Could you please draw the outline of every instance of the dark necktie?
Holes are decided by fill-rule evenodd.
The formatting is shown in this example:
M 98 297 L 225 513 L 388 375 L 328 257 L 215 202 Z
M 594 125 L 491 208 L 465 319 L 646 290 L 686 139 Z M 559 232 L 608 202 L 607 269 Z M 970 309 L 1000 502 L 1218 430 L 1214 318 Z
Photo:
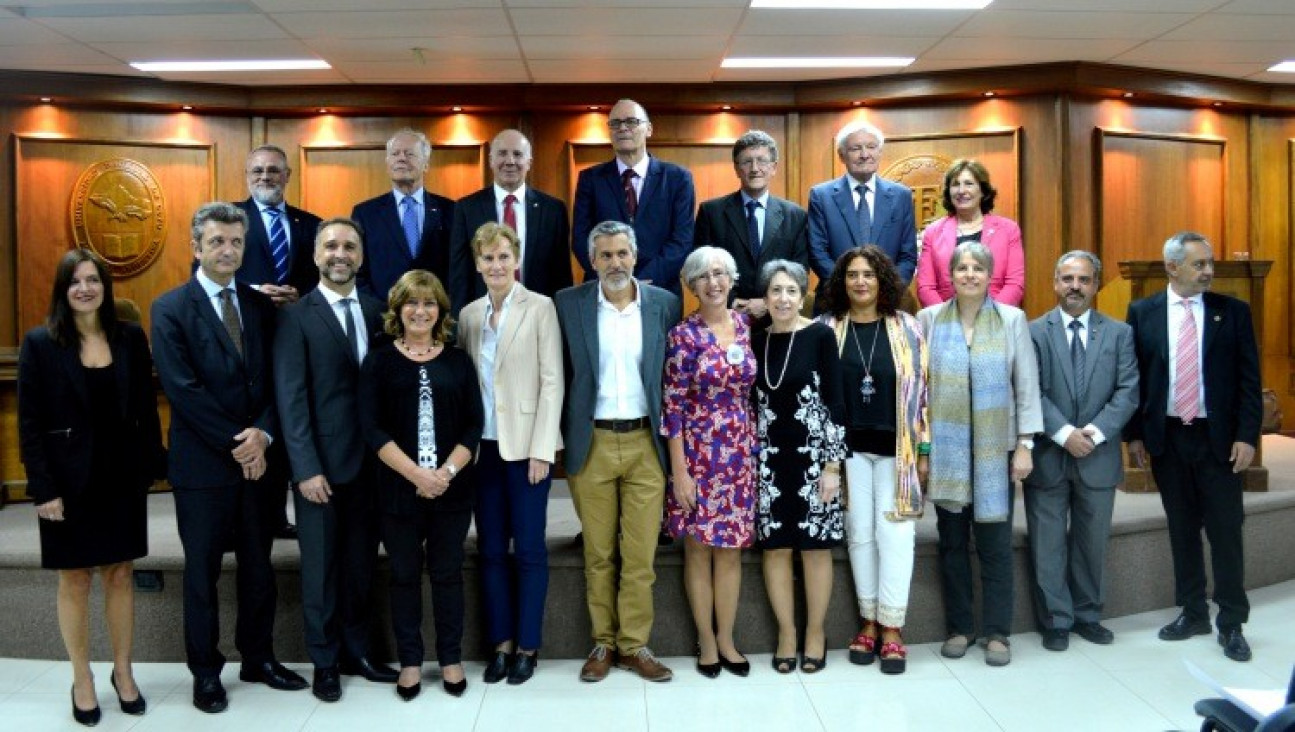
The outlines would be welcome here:
M 342 299 L 338 302 L 342 305 L 344 312 L 344 319 L 346 334 L 352 353 L 355 355 L 357 363 L 362 360 L 362 354 L 360 353 L 358 333 L 355 320 L 350 306 L 354 302 L 353 298 L 348 297 Z
M 747 215 L 746 219 L 749 244 L 754 259 L 758 262 L 760 256 L 762 245 L 760 238 L 758 221 L 756 215 L 757 210 L 760 208 L 760 203 L 753 200 L 746 203 Z
M 407 196 L 402 201 L 402 228 L 405 236 L 408 249 L 412 257 L 416 258 L 419 250 L 420 236 L 417 201 L 411 196 Z
M 503 223 L 510 228 L 516 233 L 518 233 L 516 212 L 515 207 L 518 201 L 515 195 L 509 194 L 504 198 Z M 521 277 L 520 272 L 520 262 L 519 265 L 514 271 L 514 279 L 520 281 Z
M 286 282 L 289 270 L 289 257 L 290 253 L 288 237 L 282 221 L 282 212 L 276 208 L 267 208 L 266 212 L 271 216 L 271 224 L 269 229 L 271 252 L 277 284 L 282 284 Z
M 1086 357 L 1086 348 L 1083 342 L 1082 333 L 1084 326 L 1079 320 L 1075 319 L 1070 322 L 1069 327 L 1072 332 L 1070 351 L 1075 382 L 1075 394 L 1077 402 L 1082 399 L 1085 386 L 1084 380 Z
M 866 199 L 867 188 L 864 184 L 860 184 L 855 187 L 859 197 L 857 212 L 861 235 L 860 246 L 872 243 L 872 218 L 870 208 Z
M 231 288 L 221 289 L 220 296 L 222 301 L 221 308 L 222 320 L 224 327 L 240 357 L 244 356 L 244 346 L 242 336 L 242 326 L 233 300 L 234 293 Z
M 625 198 L 626 208 L 631 224 L 636 216 L 638 205 L 638 199 L 633 182 L 638 175 L 633 169 L 626 169 L 622 174 L 622 182 Z

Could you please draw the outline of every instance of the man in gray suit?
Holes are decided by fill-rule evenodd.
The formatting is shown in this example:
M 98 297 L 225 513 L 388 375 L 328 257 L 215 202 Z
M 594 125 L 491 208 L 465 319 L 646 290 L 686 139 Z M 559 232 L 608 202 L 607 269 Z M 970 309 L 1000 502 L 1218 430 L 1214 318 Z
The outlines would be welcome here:
M 650 681 L 669 681 L 673 672 L 654 657 L 647 644 L 653 621 L 652 587 L 655 579 L 654 560 L 664 498 L 667 453 L 659 432 L 662 400 L 662 377 L 668 331 L 681 317 L 680 299 L 664 289 L 638 281 L 633 275 L 637 257 L 636 235 L 631 225 L 607 220 L 593 227 L 588 236 L 588 256 L 598 280 L 559 291 L 554 298 L 563 337 L 567 389 L 561 428 L 565 449 L 565 465 L 574 506 L 582 525 L 588 607 L 595 645 L 580 673 L 581 681 L 602 681 L 614 663 Z
M 1114 634 L 1100 623 L 1104 599 L 1102 576 L 1116 485 L 1123 479 L 1121 432 L 1138 405 L 1138 374 L 1132 331 L 1125 323 L 1110 319 L 1091 308 L 1102 275 L 1100 260 L 1090 252 L 1075 250 L 1060 257 L 1053 276 L 1059 306 L 1029 324 L 1038 359 L 1045 438 L 1037 442 L 1033 452 L 1034 469 L 1026 480 L 1024 498 L 1035 577 L 1035 604 L 1045 649 L 1065 651 L 1071 630 L 1094 644 L 1111 644 Z

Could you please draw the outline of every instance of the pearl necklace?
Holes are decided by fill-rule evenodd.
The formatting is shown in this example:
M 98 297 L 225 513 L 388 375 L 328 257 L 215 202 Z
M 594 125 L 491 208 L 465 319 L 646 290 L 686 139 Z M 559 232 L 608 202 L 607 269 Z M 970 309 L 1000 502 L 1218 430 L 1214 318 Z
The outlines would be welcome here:
M 420 352 L 414 350 L 402 336 L 398 341 L 400 345 L 407 353 L 410 357 L 420 358 L 429 355 L 441 345 L 433 340 L 429 346 L 424 350 Z
M 793 329 L 790 331 L 791 335 L 778 380 L 776 384 L 771 382 L 769 376 L 769 344 L 775 331 L 770 330 L 767 334 L 764 350 L 764 373 L 766 385 L 770 391 L 775 391 L 780 387 L 784 380 L 789 361 L 789 357 L 793 346 L 796 333 L 798 329 L 793 326 Z

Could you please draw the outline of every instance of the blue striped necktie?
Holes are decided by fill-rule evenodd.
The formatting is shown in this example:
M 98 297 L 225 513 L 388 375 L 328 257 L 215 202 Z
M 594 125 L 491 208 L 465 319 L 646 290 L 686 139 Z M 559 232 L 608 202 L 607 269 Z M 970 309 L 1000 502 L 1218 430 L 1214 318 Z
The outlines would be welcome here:
M 417 257 L 419 248 L 420 234 L 417 200 L 411 196 L 407 196 L 401 201 L 402 211 L 402 227 L 411 257 Z
M 276 208 L 266 208 L 266 212 L 270 215 L 271 223 L 269 232 L 271 254 L 274 266 L 276 284 L 283 284 L 287 279 L 289 271 L 289 259 L 290 253 L 288 237 L 282 222 L 282 212 Z

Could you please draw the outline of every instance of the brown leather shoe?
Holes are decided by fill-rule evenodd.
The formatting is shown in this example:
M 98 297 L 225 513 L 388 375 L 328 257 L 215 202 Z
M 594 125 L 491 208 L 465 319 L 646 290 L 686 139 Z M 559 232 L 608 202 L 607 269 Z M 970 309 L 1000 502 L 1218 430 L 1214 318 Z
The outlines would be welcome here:
M 622 655 L 616 663 L 619 668 L 635 672 L 646 681 L 657 682 L 662 682 L 671 680 L 673 676 L 672 671 L 657 660 L 649 648 L 645 646 L 632 655 Z
M 615 653 L 613 649 L 604 645 L 596 645 L 589 655 L 580 672 L 580 680 L 586 682 L 596 682 L 604 680 L 608 675 L 615 660 Z

